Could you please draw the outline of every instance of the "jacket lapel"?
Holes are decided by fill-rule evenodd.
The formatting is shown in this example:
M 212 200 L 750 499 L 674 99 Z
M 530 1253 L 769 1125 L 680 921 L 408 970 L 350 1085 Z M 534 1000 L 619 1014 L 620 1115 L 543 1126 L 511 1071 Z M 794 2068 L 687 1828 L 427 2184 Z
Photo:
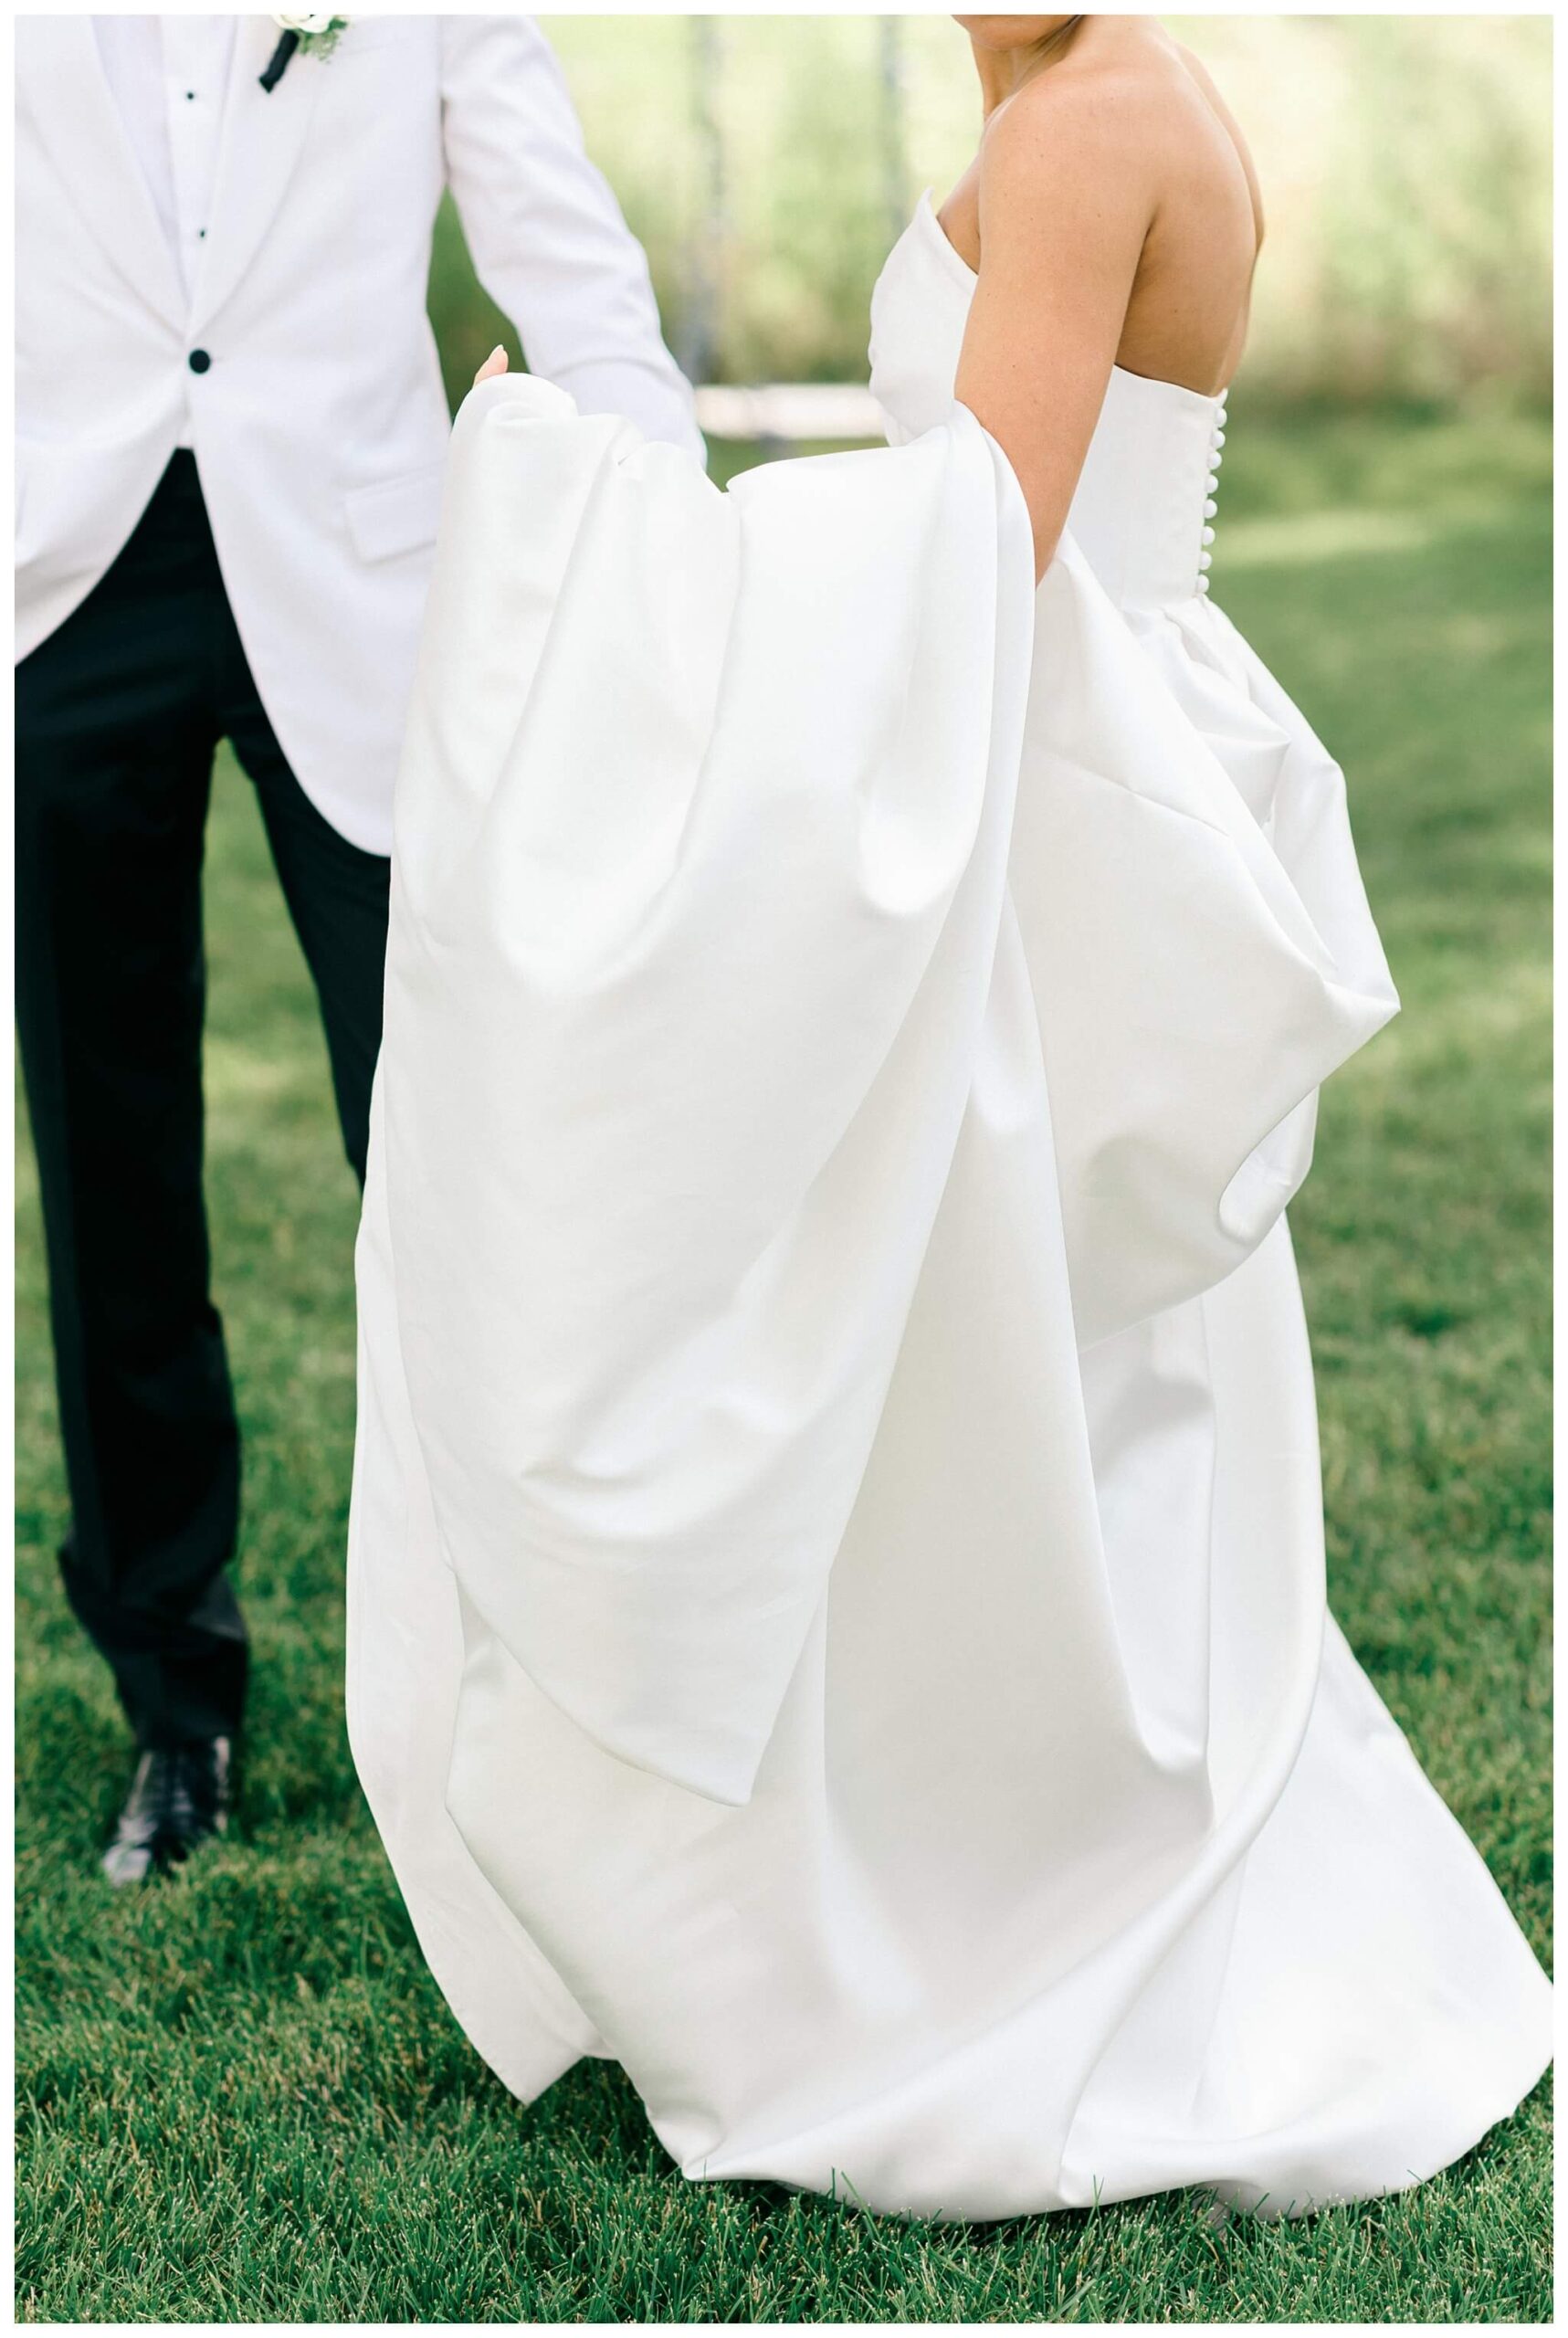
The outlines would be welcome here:
M 21 16 L 16 21 L 18 92 L 60 173 L 64 192 L 135 290 L 180 332 L 184 330 L 185 301 L 178 268 L 101 64 L 91 17 L 76 14 Z
M 192 300 L 190 329 L 194 335 L 216 312 L 240 282 L 275 214 L 302 147 L 327 62 L 298 53 L 273 90 L 264 92 L 258 82 L 280 35 L 269 16 L 246 16 L 238 19 L 219 146 L 214 201 L 208 236 Z

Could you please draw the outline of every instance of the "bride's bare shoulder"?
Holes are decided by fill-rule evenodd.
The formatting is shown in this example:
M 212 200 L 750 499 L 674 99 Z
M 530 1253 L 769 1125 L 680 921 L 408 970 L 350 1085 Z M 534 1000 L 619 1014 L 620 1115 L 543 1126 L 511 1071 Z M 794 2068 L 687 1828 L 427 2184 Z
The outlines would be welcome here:
M 1115 238 L 1142 232 L 1158 202 L 1161 171 L 1151 148 L 1163 134 L 1153 79 L 1137 65 L 1098 61 L 1086 67 L 1072 59 L 1028 82 L 995 109 L 985 124 L 977 158 L 973 189 L 980 243 L 1005 223 L 1023 234 L 1068 228 L 1076 235 L 1103 227 Z
M 1077 55 L 1030 80 L 995 109 L 985 124 L 980 149 L 981 171 L 989 179 L 1025 179 L 1042 171 L 1057 175 L 1099 155 L 1134 164 L 1146 151 L 1149 134 L 1163 132 L 1160 79 L 1141 56 L 1096 54 L 1080 59 Z
M 1132 203 L 1152 215 L 1163 195 L 1206 168 L 1243 166 L 1261 235 L 1261 200 L 1243 135 L 1202 62 L 1148 18 L 1086 18 L 1086 33 L 1059 64 L 1035 76 L 994 110 L 982 136 L 978 173 L 982 199 L 1016 201 L 1073 184 L 1120 208 Z

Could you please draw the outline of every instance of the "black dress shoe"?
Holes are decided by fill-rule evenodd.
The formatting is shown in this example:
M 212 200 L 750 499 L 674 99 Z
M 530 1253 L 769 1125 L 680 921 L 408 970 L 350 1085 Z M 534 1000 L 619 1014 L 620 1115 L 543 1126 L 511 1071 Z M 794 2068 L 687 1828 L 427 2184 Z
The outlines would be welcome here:
M 113 1839 L 100 1861 L 104 1872 L 115 1886 L 138 1883 L 183 1861 L 203 1840 L 226 1831 L 231 1795 L 231 1741 L 225 1736 L 168 1748 L 148 1750 L 141 1755 Z

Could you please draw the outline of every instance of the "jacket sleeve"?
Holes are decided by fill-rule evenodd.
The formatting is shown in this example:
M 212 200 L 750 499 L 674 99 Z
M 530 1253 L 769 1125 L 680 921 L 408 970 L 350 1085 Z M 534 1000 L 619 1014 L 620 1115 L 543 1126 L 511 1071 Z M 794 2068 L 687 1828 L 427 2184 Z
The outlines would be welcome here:
M 530 371 L 567 389 L 584 413 L 615 413 L 629 417 L 647 437 L 681 446 L 705 459 L 691 390 L 665 345 L 645 255 L 624 220 L 611 187 L 585 153 L 581 129 L 556 58 L 531 18 L 515 15 L 447 16 L 441 19 L 443 136 L 446 167 L 479 282 L 517 328 Z

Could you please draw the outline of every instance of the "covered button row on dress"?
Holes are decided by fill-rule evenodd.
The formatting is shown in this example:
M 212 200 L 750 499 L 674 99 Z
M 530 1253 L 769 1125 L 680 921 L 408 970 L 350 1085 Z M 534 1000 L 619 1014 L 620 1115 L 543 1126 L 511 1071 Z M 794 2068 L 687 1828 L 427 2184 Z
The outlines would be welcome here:
M 1215 539 L 1215 531 L 1211 523 L 1218 508 L 1215 499 L 1226 436 L 1226 405 L 1222 401 L 1216 408 L 1211 439 L 1210 458 L 1211 466 L 1206 483 L 1208 492 L 1204 506 L 1204 520 L 1198 564 L 1200 572 L 1195 588 L 1199 595 L 1206 595 L 1210 588 L 1207 574 L 1212 563 L 1211 546 Z

